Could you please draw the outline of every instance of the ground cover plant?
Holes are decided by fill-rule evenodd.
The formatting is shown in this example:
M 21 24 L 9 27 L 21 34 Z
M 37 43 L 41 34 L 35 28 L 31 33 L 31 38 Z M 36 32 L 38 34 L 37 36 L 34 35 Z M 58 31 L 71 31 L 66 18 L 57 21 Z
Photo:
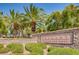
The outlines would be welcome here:
M 41 43 L 30 43 L 25 45 L 25 49 L 31 52 L 31 54 L 36 55 L 42 55 L 43 53 L 43 49 L 47 48 L 46 47 L 46 45 Z
M 0 44 L 0 49 L 5 47 L 4 46 L 3 44 Z
M 30 52 L 30 55 L 42 55 L 46 52 L 44 52 L 45 48 L 47 53 L 45 54 L 50 55 L 79 55 L 79 50 L 77 49 L 69 48 L 65 48 L 61 47 L 63 48 L 57 47 L 51 47 L 51 46 L 47 48 L 47 44 L 39 43 L 29 43 L 25 44 L 25 50 Z M 22 44 L 12 43 L 10 44 L 8 44 L 7 47 L 4 47 L 3 44 L 0 44 L 0 54 L 5 53 L 7 53 L 11 51 L 13 55 L 14 54 L 23 54 L 24 50 L 23 45 Z M 27 54 L 27 53 L 26 52 L 26 54 Z
M 48 48 L 48 55 L 79 55 L 79 50 L 70 48 L 61 48 L 55 47 L 52 47 Z
M 7 53 L 9 51 L 5 46 L 5 49 L 3 44 L 0 44 L 0 53 Z
M 23 45 L 22 44 L 12 43 L 10 44 L 8 44 L 7 47 L 9 50 L 10 51 L 13 53 L 18 54 L 23 53 Z

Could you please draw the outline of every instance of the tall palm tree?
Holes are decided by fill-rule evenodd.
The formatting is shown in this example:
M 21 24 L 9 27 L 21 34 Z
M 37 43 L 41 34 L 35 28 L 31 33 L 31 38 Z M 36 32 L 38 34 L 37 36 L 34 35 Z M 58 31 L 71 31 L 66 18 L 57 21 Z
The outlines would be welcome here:
M 36 24 L 37 20 L 40 20 L 42 16 L 40 16 L 42 11 L 43 11 L 43 9 L 36 7 L 32 4 L 31 3 L 29 7 L 24 7 L 25 13 L 26 11 L 26 16 L 27 16 L 30 21 L 31 19 L 31 26 L 32 32 L 35 32 L 36 30 Z
M 32 33 L 31 32 L 31 20 L 29 20 L 27 16 L 24 16 L 26 15 L 22 13 L 21 15 L 20 13 L 20 27 L 22 36 L 24 36 L 24 34 Z
M 10 12 L 11 24 L 12 25 L 11 28 L 13 32 L 14 36 L 16 36 L 20 27 L 19 24 L 19 18 L 18 13 L 15 12 L 13 8 L 11 11 L 10 9 Z

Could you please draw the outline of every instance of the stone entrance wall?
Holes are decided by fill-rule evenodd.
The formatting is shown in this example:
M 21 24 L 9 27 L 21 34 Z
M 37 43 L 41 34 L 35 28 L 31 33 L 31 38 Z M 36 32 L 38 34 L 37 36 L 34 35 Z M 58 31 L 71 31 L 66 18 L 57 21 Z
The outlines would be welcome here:
M 43 33 L 33 35 L 33 37 L 36 37 L 38 39 L 37 42 L 45 43 L 50 44 L 54 46 L 61 47 L 65 47 L 78 48 L 79 50 L 79 29 L 78 28 L 74 28 L 72 29 L 58 30 L 53 32 Z
M 49 44 L 53 46 L 62 47 L 66 47 L 75 48 L 79 49 L 79 29 L 77 28 L 72 29 L 59 30 L 52 32 L 43 33 L 37 34 L 33 34 L 31 38 L 29 39 L 30 38 L 25 39 L 27 38 L 21 38 L 17 40 L 12 40 L 15 38 L 10 39 L 10 38 L 3 39 L 5 38 L 1 39 L 0 37 L 0 43 L 4 44 L 15 43 L 19 43 L 23 44 L 30 43 L 44 43 Z M 16 37 L 16 39 L 17 39 L 17 38 Z

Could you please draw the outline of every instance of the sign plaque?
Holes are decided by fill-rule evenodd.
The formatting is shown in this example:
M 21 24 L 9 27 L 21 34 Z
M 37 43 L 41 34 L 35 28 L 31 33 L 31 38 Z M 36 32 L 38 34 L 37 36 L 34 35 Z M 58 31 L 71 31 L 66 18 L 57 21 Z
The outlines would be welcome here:
M 42 34 L 40 39 L 42 43 L 47 43 L 60 44 L 72 44 L 73 42 L 73 37 L 72 33 L 50 33 L 52 34 L 48 33 L 50 34 Z

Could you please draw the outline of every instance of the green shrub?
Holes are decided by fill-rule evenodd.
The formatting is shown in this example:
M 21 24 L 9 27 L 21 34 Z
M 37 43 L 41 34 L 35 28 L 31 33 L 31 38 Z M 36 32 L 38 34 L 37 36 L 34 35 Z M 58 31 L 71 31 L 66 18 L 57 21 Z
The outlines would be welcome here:
M 11 53 L 23 53 L 23 45 L 22 44 L 12 43 L 8 45 L 7 44 L 7 48 L 11 51 L 13 52 Z
M 5 47 L 3 45 L 3 44 L 0 44 L 0 49 Z
M 1 48 L 0 51 L 0 53 L 6 53 L 10 51 L 6 48 Z
M 5 49 L 3 44 L 0 44 L 0 53 L 7 53 L 9 51 L 6 47 Z
M 37 44 L 39 48 L 40 46 L 43 50 L 44 49 L 46 48 L 46 44 L 40 43 Z
M 37 49 L 35 49 L 31 51 L 31 54 L 34 55 L 43 55 L 43 49 L 39 48 Z
M 48 55 L 79 55 L 79 50 L 74 49 L 70 48 L 49 48 L 48 51 Z
M 43 49 L 46 48 L 46 45 L 41 43 L 29 43 L 25 45 L 25 49 L 31 52 L 31 54 L 35 55 L 39 55 L 43 54 Z

